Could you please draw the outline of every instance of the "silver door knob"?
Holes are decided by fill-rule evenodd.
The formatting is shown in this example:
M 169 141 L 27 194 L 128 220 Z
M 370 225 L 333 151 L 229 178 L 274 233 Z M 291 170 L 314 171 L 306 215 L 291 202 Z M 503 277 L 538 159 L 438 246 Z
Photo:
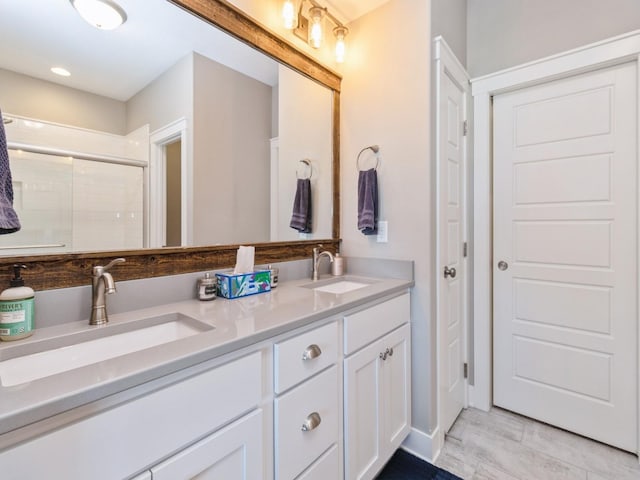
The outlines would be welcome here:
M 497 265 L 499 270 L 504 271 L 508 269 L 508 263 L 504 261 L 499 261 Z
M 455 278 L 457 273 L 455 268 L 451 267 L 450 269 L 448 266 L 445 266 L 444 269 L 444 277 L 445 279 L 449 277 L 454 278 Z

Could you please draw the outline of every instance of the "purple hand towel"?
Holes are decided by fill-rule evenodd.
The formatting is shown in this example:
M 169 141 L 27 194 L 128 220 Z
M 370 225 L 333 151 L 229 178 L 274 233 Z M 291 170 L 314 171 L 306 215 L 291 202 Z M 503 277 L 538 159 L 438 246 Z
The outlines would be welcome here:
M 12 179 L 10 167 L 4 123 L 0 123 L 0 234 L 7 234 L 17 232 L 21 227 L 18 217 L 13 207 L 13 194 Z M 0 110 L 0 118 L 2 118 L 2 113 Z
M 358 229 L 365 235 L 372 235 L 377 234 L 378 210 L 378 196 L 377 173 L 375 168 L 359 172 L 358 183 Z
M 311 186 L 310 179 L 298 179 L 291 220 L 290 223 L 290 227 L 302 233 L 311 233 L 312 229 L 312 215 L 311 192 Z

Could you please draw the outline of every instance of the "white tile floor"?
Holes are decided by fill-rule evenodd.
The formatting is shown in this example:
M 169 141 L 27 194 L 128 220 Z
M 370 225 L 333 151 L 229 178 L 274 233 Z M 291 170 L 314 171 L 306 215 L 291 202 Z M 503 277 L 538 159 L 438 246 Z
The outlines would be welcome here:
M 436 465 L 468 480 L 640 480 L 640 464 L 637 457 L 628 453 L 498 408 L 494 408 L 488 413 L 474 409 L 464 410 L 456 421 L 446 438 L 442 452 L 436 461 Z

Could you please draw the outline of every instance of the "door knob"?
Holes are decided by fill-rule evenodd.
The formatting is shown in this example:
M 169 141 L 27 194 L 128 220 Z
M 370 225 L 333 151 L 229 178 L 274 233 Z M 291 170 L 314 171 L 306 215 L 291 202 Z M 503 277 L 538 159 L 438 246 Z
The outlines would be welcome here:
M 499 270 L 504 271 L 508 269 L 508 263 L 505 261 L 499 261 L 497 265 Z
M 456 277 L 456 269 L 452 267 L 450 268 L 447 266 L 445 266 L 444 269 L 444 277 L 445 279 L 449 277 L 454 278 Z

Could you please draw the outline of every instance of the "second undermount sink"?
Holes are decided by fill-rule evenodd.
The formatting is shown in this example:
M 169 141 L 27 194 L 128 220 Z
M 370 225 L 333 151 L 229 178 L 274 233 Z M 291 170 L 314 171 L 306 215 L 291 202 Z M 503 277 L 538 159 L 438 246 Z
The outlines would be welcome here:
M 210 325 L 179 313 L 171 313 L 134 321 L 89 328 L 83 331 L 44 340 L 18 345 L 0 352 L 0 384 L 5 387 L 18 385 L 121 356 L 188 337 L 215 328 Z
M 370 284 L 372 283 L 358 278 L 344 277 L 338 277 L 338 278 L 326 280 L 322 280 L 315 282 L 303 285 L 306 288 L 312 289 L 315 291 L 337 294 L 343 294 L 372 285 Z

